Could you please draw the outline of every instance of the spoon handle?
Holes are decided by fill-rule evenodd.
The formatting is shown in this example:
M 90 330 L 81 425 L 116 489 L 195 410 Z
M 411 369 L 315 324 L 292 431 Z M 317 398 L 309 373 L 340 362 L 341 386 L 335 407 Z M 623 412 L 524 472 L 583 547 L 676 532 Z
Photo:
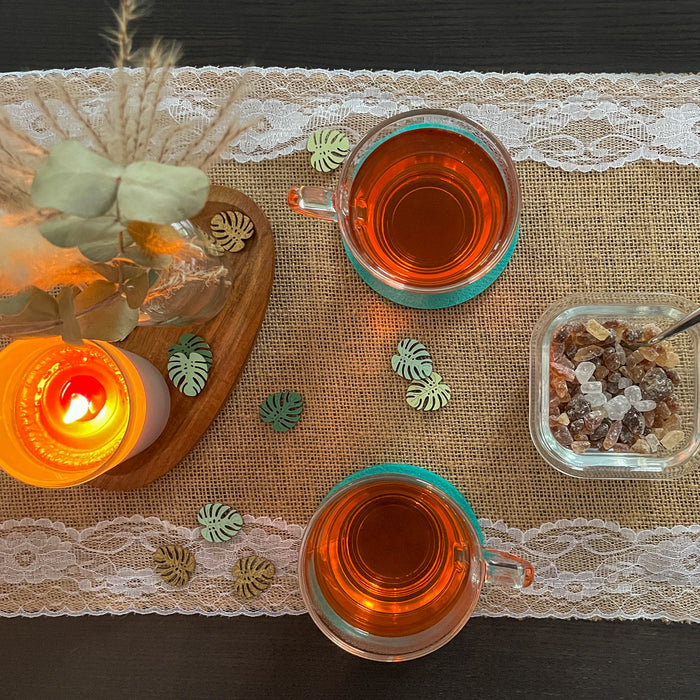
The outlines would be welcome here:
M 649 344 L 653 344 L 659 342 L 686 330 L 700 322 L 700 308 L 689 315 L 680 320 L 676 323 L 657 335 L 649 341 Z

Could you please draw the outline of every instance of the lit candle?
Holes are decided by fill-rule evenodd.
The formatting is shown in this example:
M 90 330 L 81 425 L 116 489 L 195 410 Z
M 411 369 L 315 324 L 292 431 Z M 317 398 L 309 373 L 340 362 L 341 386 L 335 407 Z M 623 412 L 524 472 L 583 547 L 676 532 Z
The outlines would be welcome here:
M 148 360 L 103 342 L 91 341 L 80 347 L 65 344 L 59 337 L 16 340 L 0 353 L 0 467 L 22 481 L 41 487 L 60 488 L 86 482 L 146 448 L 160 435 L 168 420 L 170 403 L 168 387 L 159 371 Z

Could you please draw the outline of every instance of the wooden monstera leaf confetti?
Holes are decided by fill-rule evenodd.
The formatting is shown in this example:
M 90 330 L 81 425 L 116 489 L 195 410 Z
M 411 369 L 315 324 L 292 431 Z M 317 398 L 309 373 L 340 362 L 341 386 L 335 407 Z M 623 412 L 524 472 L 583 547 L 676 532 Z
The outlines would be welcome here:
M 429 377 L 433 370 L 433 365 L 432 360 L 428 351 L 424 345 L 418 341 L 413 339 L 404 339 L 398 345 L 397 350 L 397 354 L 393 356 L 391 361 L 392 369 L 403 378 L 411 380 Z
M 254 224 L 248 216 L 242 212 L 228 210 L 216 214 L 210 221 L 210 229 L 219 246 L 225 250 L 232 252 L 237 252 L 243 249 L 245 245 L 244 241 L 252 237 L 255 232 Z
M 269 588 L 275 574 L 275 566 L 268 560 L 258 556 L 250 556 L 238 560 L 234 565 L 232 571 L 234 589 L 235 593 L 242 595 L 246 598 L 251 598 L 260 594 Z
M 179 545 L 165 545 L 158 548 L 154 554 L 155 572 L 169 585 L 179 587 L 183 586 L 187 584 L 195 570 L 196 562 L 194 557 L 189 550 Z
M 213 543 L 218 543 L 226 541 L 230 539 L 239 532 L 243 524 L 242 516 L 234 509 L 230 506 L 219 503 L 204 505 L 199 511 L 197 517 L 198 522 L 202 525 L 201 532 L 202 537 L 206 540 Z
M 193 352 L 188 355 L 182 352 L 176 352 L 169 358 L 168 365 L 168 370 L 169 376 L 175 387 L 180 391 L 187 396 L 196 396 L 201 392 L 206 384 L 208 377 L 209 367 L 205 358 L 197 352 Z
M 347 136 L 336 130 L 321 129 L 312 134 L 307 143 L 307 149 L 311 154 L 310 160 L 312 167 L 322 172 L 327 173 L 337 168 L 348 155 L 350 148 L 349 140 Z
M 428 378 L 423 378 L 415 379 L 408 388 L 406 398 L 408 405 L 418 410 L 431 411 L 437 410 L 445 406 L 451 398 L 451 391 L 450 387 L 442 383 L 442 378 L 437 372 L 433 372 Z
M 303 399 L 299 393 L 288 391 L 283 391 L 270 396 L 261 403 L 259 413 L 262 420 L 267 423 L 271 423 L 274 430 L 280 432 L 285 432 L 293 427 L 300 419 L 303 408 Z
M 171 346 L 168 350 L 168 357 L 170 359 L 174 355 L 179 352 L 189 356 L 193 351 L 203 357 L 207 364 L 208 368 L 211 368 L 213 361 L 213 355 L 209 344 L 201 337 L 191 333 L 187 333 L 180 336 L 178 343 Z

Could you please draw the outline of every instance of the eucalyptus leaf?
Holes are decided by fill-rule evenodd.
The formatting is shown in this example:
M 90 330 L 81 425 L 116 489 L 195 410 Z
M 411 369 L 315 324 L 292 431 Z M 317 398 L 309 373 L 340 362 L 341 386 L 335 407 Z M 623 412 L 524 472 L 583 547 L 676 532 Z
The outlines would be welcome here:
M 63 248 L 78 247 L 82 244 L 93 241 L 102 241 L 107 238 L 115 239 L 125 227 L 113 217 L 105 216 L 86 218 L 75 216 L 63 216 L 50 219 L 39 224 L 39 229 L 42 235 L 53 245 Z
M 118 256 L 120 252 L 120 248 L 118 238 L 112 240 L 94 241 L 83 244 L 77 247 L 84 257 L 94 262 L 107 262 Z
M 82 337 L 116 342 L 124 339 L 138 323 L 139 311 L 130 307 L 125 297 L 120 294 L 117 285 L 104 280 L 97 280 L 75 297 L 74 302 L 76 313 L 81 330 Z
M 106 216 L 86 219 L 74 216 L 53 218 L 40 224 L 39 229 L 43 236 L 52 244 L 62 248 L 77 247 L 84 256 L 93 262 L 106 262 L 111 260 L 120 253 L 119 233 L 124 231 L 124 226 L 112 217 Z
M 138 309 L 143 303 L 147 295 L 149 289 L 148 274 L 144 269 L 141 273 L 127 280 L 125 286 L 125 293 L 127 302 L 131 308 Z
M 137 276 L 148 272 L 144 267 L 122 261 L 120 262 L 114 261 L 110 263 L 93 263 L 92 268 L 108 281 L 116 283 L 120 281 L 120 271 L 122 280 L 129 280 Z
M 53 296 L 44 291 L 32 286 L 29 290 L 3 301 L 0 306 L 0 317 L 4 320 L 11 318 L 16 321 L 43 321 L 58 320 L 59 316 L 57 301 Z
M 117 195 L 119 180 L 124 171 L 122 167 L 94 153 L 76 141 L 64 141 L 55 146 L 36 172 L 31 189 L 32 200 L 35 206 L 56 209 L 68 214 L 84 217 L 96 217 L 105 214 L 113 204 Z
M 92 269 L 94 270 L 108 281 L 116 283 L 119 279 L 119 265 L 103 263 L 96 263 L 92 265 Z
M 75 315 L 74 302 L 74 289 L 71 287 L 64 287 L 58 296 L 57 301 L 59 313 L 62 322 L 61 333 L 63 339 L 67 344 L 83 346 L 81 330 Z
M 25 291 L 0 300 L 0 319 L 6 316 L 12 316 L 20 313 L 27 305 L 31 296 L 31 291 Z
M 172 260 L 172 256 L 164 254 L 151 254 L 145 251 L 135 244 L 125 248 L 120 256 L 131 261 L 136 265 L 145 268 L 150 268 L 163 269 L 167 267 Z
M 191 167 L 169 165 L 148 161 L 133 162 L 125 168 L 117 196 L 118 208 L 123 219 L 165 224 L 190 218 L 199 213 L 206 203 L 209 190 L 209 180 L 202 171 Z

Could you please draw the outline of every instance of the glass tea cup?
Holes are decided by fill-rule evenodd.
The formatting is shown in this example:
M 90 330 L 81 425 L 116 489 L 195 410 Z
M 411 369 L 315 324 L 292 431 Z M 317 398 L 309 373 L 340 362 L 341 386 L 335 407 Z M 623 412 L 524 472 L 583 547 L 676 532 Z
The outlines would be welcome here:
M 513 161 L 504 146 L 491 134 L 463 115 L 445 110 L 417 110 L 403 113 L 378 124 L 356 145 L 341 168 L 339 183 L 334 193 L 312 185 L 291 188 L 287 204 L 297 213 L 338 222 L 346 252 L 359 274 L 375 291 L 403 305 L 421 308 L 440 308 L 460 303 L 483 291 L 504 269 L 516 243 L 521 205 L 521 190 Z
M 485 548 L 477 520 L 468 503 L 455 487 L 430 471 L 404 464 L 386 464 L 365 469 L 345 479 L 326 496 L 305 531 L 299 556 L 299 578 L 302 595 L 311 617 L 324 634 L 346 651 L 365 658 L 381 661 L 400 661 L 420 657 L 442 646 L 458 633 L 472 614 L 484 582 L 520 589 L 531 584 L 534 570 L 527 562 L 508 554 Z

